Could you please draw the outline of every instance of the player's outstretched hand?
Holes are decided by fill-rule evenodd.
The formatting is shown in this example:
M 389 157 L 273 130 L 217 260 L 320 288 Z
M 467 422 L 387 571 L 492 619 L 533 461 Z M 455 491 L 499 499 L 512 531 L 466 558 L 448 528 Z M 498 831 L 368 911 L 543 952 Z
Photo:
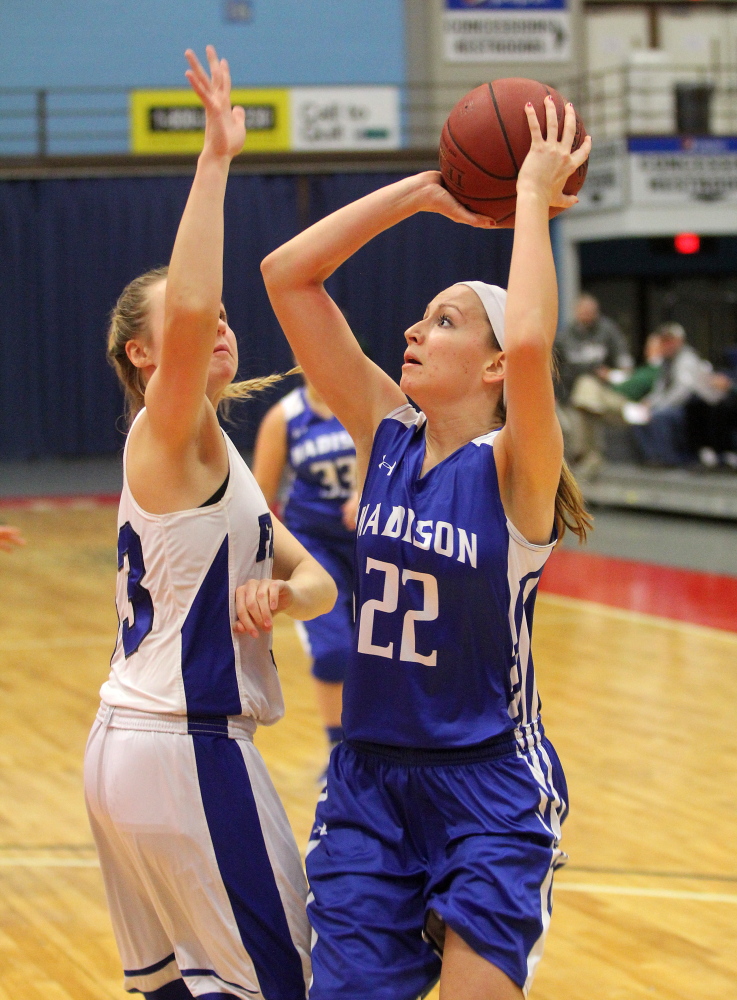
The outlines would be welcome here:
M 518 195 L 525 191 L 533 191 L 542 196 L 550 207 L 568 208 L 577 203 L 578 197 L 562 193 L 567 180 L 588 158 L 591 148 L 591 139 L 589 135 L 575 152 L 571 151 L 576 129 L 575 111 L 571 102 L 566 105 L 562 138 L 558 140 L 558 120 L 554 100 L 549 95 L 544 99 L 547 121 L 547 138 L 543 139 L 537 115 L 532 104 L 528 102 L 525 108 L 531 135 L 531 147 L 520 169 L 517 182 Z
M 251 579 L 237 589 L 235 594 L 237 619 L 234 626 L 234 631 L 239 634 L 246 634 L 257 638 L 260 631 L 270 631 L 273 626 L 273 616 L 279 612 L 287 610 L 293 602 L 294 595 L 288 582 L 274 579 Z
M 15 548 L 24 546 L 26 542 L 20 530 L 15 527 L 2 525 L 0 528 L 0 549 L 9 552 Z
M 473 226 L 477 228 L 492 228 L 496 227 L 496 221 L 486 216 L 475 213 L 459 203 L 443 184 L 440 171 L 426 171 L 416 175 L 421 201 L 419 210 L 437 213 L 445 216 L 453 221 Z
M 231 82 L 229 67 L 226 59 L 219 59 L 214 47 L 207 45 L 206 50 L 210 73 L 209 77 L 193 50 L 189 49 L 184 54 L 191 68 L 184 73 L 191 86 L 203 102 L 206 112 L 205 144 L 203 149 L 219 156 L 231 158 L 241 152 L 245 141 L 245 113 L 243 107 L 232 107 L 230 102 Z

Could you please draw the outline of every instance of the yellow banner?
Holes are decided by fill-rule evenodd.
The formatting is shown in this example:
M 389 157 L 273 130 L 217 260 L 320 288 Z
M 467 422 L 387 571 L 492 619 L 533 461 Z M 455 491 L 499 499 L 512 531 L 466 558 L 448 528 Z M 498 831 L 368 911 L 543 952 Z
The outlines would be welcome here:
M 198 153 L 202 149 L 204 137 L 205 111 L 197 96 L 191 90 L 181 89 L 133 91 L 130 98 L 131 152 L 145 154 L 170 153 Z M 247 136 L 243 151 L 286 151 L 290 149 L 291 134 L 289 90 L 285 88 L 238 88 L 231 91 L 231 104 L 244 106 L 246 116 Z

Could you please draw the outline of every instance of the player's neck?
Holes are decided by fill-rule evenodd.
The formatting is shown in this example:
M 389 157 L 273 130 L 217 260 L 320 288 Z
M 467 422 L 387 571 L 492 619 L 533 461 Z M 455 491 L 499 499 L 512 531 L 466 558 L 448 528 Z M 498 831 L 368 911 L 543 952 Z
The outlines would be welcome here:
M 425 438 L 426 446 L 421 475 L 425 475 L 429 470 L 470 441 L 490 431 L 497 425 L 494 414 L 489 412 L 488 404 L 477 410 L 472 407 L 462 406 L 443 409 L 442 413 L 426 413 L 427 419 Z

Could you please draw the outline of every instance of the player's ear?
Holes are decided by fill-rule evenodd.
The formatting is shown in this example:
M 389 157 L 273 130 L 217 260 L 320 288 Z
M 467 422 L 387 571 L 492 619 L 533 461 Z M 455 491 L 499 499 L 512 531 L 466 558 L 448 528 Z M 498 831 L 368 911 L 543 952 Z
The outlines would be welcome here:
M 488 384 L 495 384 L 503 380 L 506 372 L 506 357 L 503 351 L 487 359 L 484 368 L 482 377 L 484 382 Z
M 131 339 L 126 342 L 125 347 L 126 354 L 130 362 L 137 368 L 143 368 L 148 366 L 152 363 L 147 345 L 135 339 Z

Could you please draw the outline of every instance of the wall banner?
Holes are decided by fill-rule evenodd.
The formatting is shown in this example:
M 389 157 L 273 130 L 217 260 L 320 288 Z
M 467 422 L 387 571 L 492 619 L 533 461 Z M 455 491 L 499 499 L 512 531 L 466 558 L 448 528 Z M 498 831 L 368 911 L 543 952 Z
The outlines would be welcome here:
M 130 100 L 131 152 L 145 154 L 172 153 L 199 153 L 203 145 L 205 118 L 204 108 L 195 93 L 188 89 L 133 91 Z M 289 91 L 285 88 L 276 89 L 258 88 L 250 89 L 234 88 L 231 93 L 232 104 L 245 107 L 247 134 L 244 151 L 285 151 L 290 149 Z
M 737 137 L 711 137 L 659 136 L 655 137 L 633 137 L 628 140 L 630 197 L 631 204 L 652 206 L 690 203 L 737 202 Z
M 567 0 L 445 0 L 445 12 L 443 17 L 444 59 L 449 62 L 562 62 L 571 59 L 571 23 Z
M 579 203 L 571 210 L 577 214 L 583 211 L 594 211 L 623 207 L 625 203 L 627 172 L 627 148 L 625 139 L 599 141 L 592 147 L 586 179 L 583 187 L 579 193 Z
M 257 151 L 396 149 L 401 143 L 398 87 L 362 86 L 328 87 L 313 87 L 233 89 L 231 101 L 245 108 L 247 132 L 244 152 Z M 202 150 L 205 122 L 205 111 L 197 96 L 188 90 L 133 91 L 130 102 L 131 152 L 145 154 L 170 153 L 197 153 Z
M 295 150 L 345 150 L 394 149 L 400 147 L 399 108 L 399 93 L 396 87 L 362 86 L 324 87 L 295 87 L 291 89 L 291 148 Z

